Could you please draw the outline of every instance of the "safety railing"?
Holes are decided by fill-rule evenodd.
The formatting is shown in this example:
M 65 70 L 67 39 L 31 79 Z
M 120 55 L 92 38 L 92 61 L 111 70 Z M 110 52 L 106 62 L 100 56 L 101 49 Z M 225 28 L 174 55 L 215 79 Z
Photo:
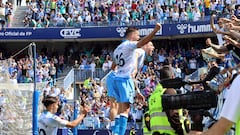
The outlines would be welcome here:
M 74 81 L 74 71 L 75 70 L 71 69 L 64 79 L 63 82 L 63 88 L 66 90 L 71 86 Z
M 110 70 L 104 71 L 103 72 L 102 68 L 96 68 L 95 71 L 89 70 L 87 70 L 75 69 L 75 74 L 76 82 L 82 82 L 87 79 L 90 78 L 92 78 L 96 81 L 100 81 L 102 77 L 103 78 L 109 71 Z
M 81 23 L 77 22 L 73 22 L 73 24 L 69 25 L 65 24 L 57 25 L 56 22 L 50 22 L 49 28 L 50 27 L 73 27 L 77 28 L 82 27 L 98 27 L 115 26 L 139 26 L 150 25 L 154 25 L 158 22 L 160 22 L 162 24 L 174 24 L 178 23 L 195 22 L 208 21 L 210 20 L 210 16 L 202 16 L 204 17 L 200 17 L 199 20 L 195 21 L 191 20 L 193 19 L 184 20 L 178 19 L 180 20 L 174 21 L 170 18 L 163 19 L 143 20 L 137 20 L 139 21 L 133 20 L 129 20 L 129 22 L 125 22 L 120 20 L 116 21 L 107 21 L 87 22 L 83 22 Z M 228 15 L 226 15 L 221 15 L 221 17 L 224 17 Z
M 78 127 L 78 129 L 109 129 L 110 127 L 110 121 L 108 122 L 103 122 L 97 123 L 99 122 L 94 121 L 94 119 L 91 119 L 91 123 L 86 124 L 88 125 L 80 124 Z M 128 122 L 127 125 L 127 129 L 129 129 L 129 130 L 133 128 L 134 127 L 136 129 L 142 129 L 143 125 L 142 127 L 142 122 Z
M 64 79 L 63 82 L 63 86 L 66 91 L 74 82 L 74 78 L 75 78 L 77 83 L 82 82 L 87 79 L 89 78 L 93 78 L 94 80 L 98 82 L 99 81 L 100 83 L 100 81 L 109 71 L 110 70 L 104 71 L 103 72 L 102 68 L 96 68 L 95 71 L 90 70 L 86 70 L 76 69 L 72 68 L 74 69 L 71 69 Z

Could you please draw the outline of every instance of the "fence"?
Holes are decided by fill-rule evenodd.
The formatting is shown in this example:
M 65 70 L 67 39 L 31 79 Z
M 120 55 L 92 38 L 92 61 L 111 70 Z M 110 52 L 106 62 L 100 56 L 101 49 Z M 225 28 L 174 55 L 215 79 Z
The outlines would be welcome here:
M 90 77 L 100 82 L 100 80 L 110 71 L 108 70 L 104 72 L 102 69 L 103 68 L 96 68 L 95 71 L 90 70 L 86 70 L 74 69 L 75 68 L 71 69 L 64 79 L 63 84 L 65 86 L 63 86 L 65 90 L 69 88 L 74 82 L 74 75 L 76 80 L 75 81 L 79 83 L 80 82 L 82 82 Z
M 94 79 L 95 80 L 100 81 L 102 77 L 103 78 L 110 70 L 108 70 L 104 72 L 102 69 L 103 68 L 96 68 L 95 71 L 89 70 L 85 70 L 75 69 L 74 73 L 76 78 L 75 78 L 76 80 L 74 81 L 78 82 L 82 82 L 90 77 Z
M 78 130 L 78 135 L 112 135 L 110 130 L 102 129 L 98 129 L 94 130 Z M 71 129 L 59 129 L 57 135 L 64 135 L 71 134 L 71 131 L 68 131 Z M 135 130 L 137 134 L 138 135 L 143 135 L 143 133 L 142 129 L 137 129 L 139 130 Z M 126 130 L 126 131 L 125 135 L 130 135 L 130 130 Z
M 71 69 L 66 76 L 63 81 L 63 86 L 66 91 L 70 86 L 71 86 L 74 81 L 74 71 L 75 70 Z

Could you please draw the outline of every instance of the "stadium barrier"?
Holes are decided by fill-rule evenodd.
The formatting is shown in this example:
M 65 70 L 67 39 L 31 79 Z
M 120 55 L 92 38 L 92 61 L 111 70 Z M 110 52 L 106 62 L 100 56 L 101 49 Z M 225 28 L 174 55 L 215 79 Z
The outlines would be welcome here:
M 126 30 L 128 26 L 109 26 L 107 27 L 90 27 L 92 28 L 87 27 L 71 28 L 66 27 L 46 28 L 39 28 L 35 29 L 29 28 L 8 28 L 7 27 L 5 31 L 0 31 L 0 40 L 9 41 L 15 41 L 13 40 L 21 41 L 19 40 L 28 41 L 48 41 L 49 39 L 54 40 L 72 41 L 77 40 L 82 40 L 95 41 L 100 40 L 102 41 L 103 39 L 107 40 L 111 39 L 112 40 L 114 39 L 118 41 L 123 38 L 124 38 Z M 155 34 L 155 38 L 163 37 L 181 36 L 185 37 L 187 35 L 202 34 L 200 35 L 207 34 L 213 34 L 213 32 L 209 23 L 209 21 L 201 21 L 197 22 L 188 22 L 172 24 L 163 24 L 161 29 Z M 154 29 L 155 25 L 141 25 L 143 26 L 138 26 L 140 34 L 141 37 L 147 35 Z M 50 34 L 45 34 L 47 33 L 52 33 Z
M 95 129 L 97 130 L 78 130 L 78 135 L 111 135 L 111 131 L 109 130 L 99 129 Z M 65 135 L 69 133 L 69 129 L 65 129 L 67 128 L 63 129 L 59 129 L 57 135 Z M 137 129 L 139 130 L 135 130 L 137 131 L 137 135 L 143 135 L 143 133 L 142 129 Z M 126 131 L 125 135 L 129 135 L 130 134 L 130 130 L 126 130 Z
M 100 79 L 104 77 L 109 71 L 110 70 L 108 70 L 104 72 L 102 69 L 103 68 L 96 68 L 94 72 L 91 70 L 84 70 L 76 69 L 75 72 L 76 82 L 82 82 L 90 77 L 91 78 L 95 79 L 93 80 L 99 80 L 100 82 Z

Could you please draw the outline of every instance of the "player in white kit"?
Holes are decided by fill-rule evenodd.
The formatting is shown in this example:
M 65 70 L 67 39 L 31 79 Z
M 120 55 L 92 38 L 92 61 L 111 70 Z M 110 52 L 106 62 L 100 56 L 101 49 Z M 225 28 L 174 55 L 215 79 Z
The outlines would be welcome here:
M 111 69 L 112 69 L 109 74 L 108 74 L 106 78 L 107 94 L 109 98 L 111 103 L 110 110 L 110 114 L 111 124 L 110 128 L 112 132 L 115 132 L 115 119 L 118 119 L 119 117 L 118 111 L 119 105 L 116 101 L 116 98 L 115 98 L 117 94 L 116 93 L 116 88 L 114 84 L 115 73 L 117 69 L 117 65 L 113 62 Z M 128 27 L 125 34 L 125 40 L 124 38 L 123 42 L 128 41 L 138 41 L 140 38 L 138 28 L 134 27 Z
M 86 106 L 82 111 L 82 112 L 78 117 L 76 120 L 70 121 L 65 120 L 60 118 L 59 116 L 55 115 L 55 114 L 57 111 L 59 103 L 59 99 L 56 97 L 48 96 L 42 101 L 46 109 L 46 110 L 42 112 L 40 116 L 38 121 L 39 127 L 39 135 L 57 135 L 57 132 L 58 128 L 65 127 L 67 127 L 72 128 L 76 126 L 82 121 L 86 114 L 90 111 L 89 107 Z
M 135 50 L 139 47 L 145 46 L 150 47 L 149 50 L 153 49 L 152 50 L 152 51 L 147 51 L 152 54 L 154 48 L 151 42 L 149 42 L 153 37 L 157 31 L 161 28 L 161 24 L 157 24 L 154 30 L 150 34 L 139 41 L 128 41 L 128 40 L 120 44 L 114 51 L 114 56 L 113 54 L 114 62 L 115 62 L 117 66 L 117 70 L 115 74 L 114 82 L 113 84 L 116 90 L 115 98 L 119 104 L 119 107 L 118 114 L 120 114 L 120 118 L 116 119 L 115 122 L 116 131 L 114 131 L 114 134 L 120 135 L 124 135 L 126 130 L 128 116 L 130 109 L 130 103 L 133 103 L 135 95 L 135 89 L 134 80 L 137 72 L 138 66 L 138 61 L 139 55 Z M 143 100 L 144 100 L 144 98 L 141 93 L 137 92 L 137 96 Z

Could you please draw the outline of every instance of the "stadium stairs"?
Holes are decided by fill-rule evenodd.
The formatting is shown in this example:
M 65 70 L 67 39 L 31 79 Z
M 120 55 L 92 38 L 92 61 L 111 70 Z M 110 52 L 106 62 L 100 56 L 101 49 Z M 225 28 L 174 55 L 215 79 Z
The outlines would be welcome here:
M 24 27 L 23 20 L 25 16 L 26 12 L 26 9 L 29 7 L 25 6 L 16 6 L 13 14 L 12 27 Z
M 68 74 L 72 68 L 73 67 L 66 66 L 62 72 L 58 72 L 58 77 L 56 83 L 57 86 L 59 87 L 63 87 L 63 82 L 65 78 Z

